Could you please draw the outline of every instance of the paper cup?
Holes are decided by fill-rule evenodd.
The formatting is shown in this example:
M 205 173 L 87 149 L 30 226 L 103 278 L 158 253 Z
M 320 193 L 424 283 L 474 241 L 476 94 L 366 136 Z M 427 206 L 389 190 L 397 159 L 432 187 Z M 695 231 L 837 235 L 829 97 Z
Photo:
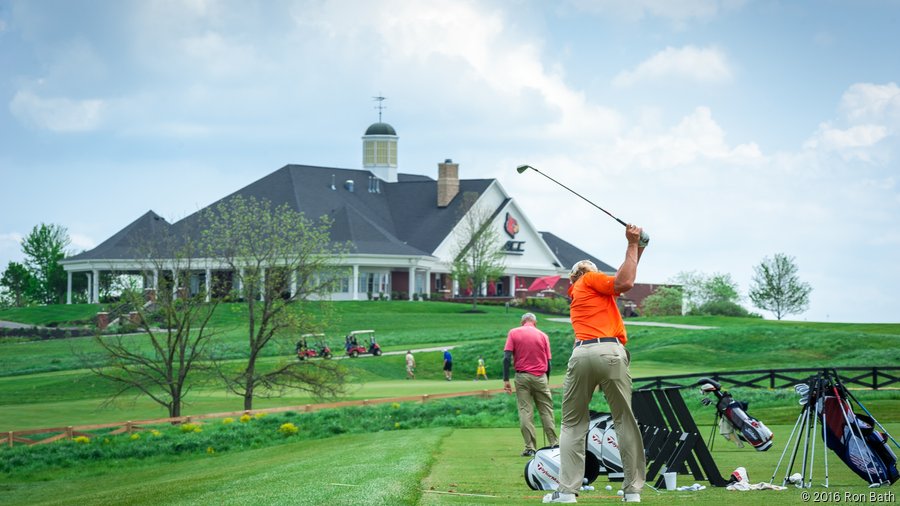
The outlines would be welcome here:
M 677 486 L 676 479 L 678 474 L 674 472 L 667 472 L 663 474 L 665 482 L 666 490 L 675 490 Z

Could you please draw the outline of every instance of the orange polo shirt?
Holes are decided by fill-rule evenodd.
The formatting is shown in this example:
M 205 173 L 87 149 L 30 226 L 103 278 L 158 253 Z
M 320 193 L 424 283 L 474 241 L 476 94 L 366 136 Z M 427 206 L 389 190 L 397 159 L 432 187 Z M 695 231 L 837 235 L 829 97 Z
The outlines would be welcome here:
M 577 281 L 569 287 L 568 293 L 571 299 L 570 310 L 570 316 L 576 339 L 584 340 L 602 337 L 617 337 L 623 346 L 627 343 L 627 336 L 623 320 L 616 304 L 616 294 L 614 288 L 614 277 L 600 272 L 587 272 Z

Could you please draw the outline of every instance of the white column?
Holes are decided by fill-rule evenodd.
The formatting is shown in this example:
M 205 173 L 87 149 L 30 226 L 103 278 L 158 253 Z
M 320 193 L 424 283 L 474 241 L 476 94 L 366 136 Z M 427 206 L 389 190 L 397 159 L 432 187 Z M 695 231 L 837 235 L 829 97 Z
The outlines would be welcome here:
M 67 300 L 66 304 L 71 306 L 72 302 L 72 273 L 71 271 L 67 271 Z
M 359 267 L 358 263 L 352 266 L 352 277 L 350 281 L 351 283 L 351 300 L 358 300 L 358 287 Z
M 89 272 L 85 272 L 85 273 L 87 280 L 87 303 L 91 303 L 93 299 L 92 294 L 92 274 Z
M 451 297 L 455 297 L 459 295 L 459 283 L 457 279 L 453 279 L 452 284 Z
M 157 293 L 158 287 L 159 272 L 158 269 L 153 269 L 152 274 L 152 288 L 155 294 Z
M 431 300 L 431 289 L 430 291 L 432 280 L 432 272 L 429 268 L 426 272 L 425 279 L 426 279 L 425 288 L 426 300 Z
M 266 272 L 265 268 L 262 268 L 260 274 L 260 300 L 265 301 Z
M 177 273 L 175 269 L 171 270 L 173 280 L 172 287 L 172 296 L 173 300 L 177 299 L 178 293 L 177 295 L 178 285 Z
M 238 298 L 243 298 L 243 293 L 244 285 L 243 281 L 245 272 L 244 268 L 239 268 L 238 278 L 236 281 L 236 287 Z
M 91 303 L 99 303 L 99 270 L 95 269 L 92 272 L 92 286 L 93 284 Z
M 298 273 L 295 271 L 290 274 L 290 294 L 291 298 L 295 297 L 297 293 L 298 281 L 297 283 Z
M 517 296 L 516 288 L 517 280 L 517 276 L 515 275 L 510 275 L 510 296 L 514 298 Z
M 206 294 L 205 298 L 206 302 L 210 302 L 211 298 L 211 269 L 207 268 L 205 272 L 205 286 Z
M 481 285 L 481 290 L 479 294 L 476 295 L 487 297 L 486 296 L 488 295 L 487 286 L 487 282 L 483 282 Z
M 416 269 L 414 267 L 409 268 L 408 291 L 408 300 L 413 300 L 413 293 L 415 289 L 415 275 Z

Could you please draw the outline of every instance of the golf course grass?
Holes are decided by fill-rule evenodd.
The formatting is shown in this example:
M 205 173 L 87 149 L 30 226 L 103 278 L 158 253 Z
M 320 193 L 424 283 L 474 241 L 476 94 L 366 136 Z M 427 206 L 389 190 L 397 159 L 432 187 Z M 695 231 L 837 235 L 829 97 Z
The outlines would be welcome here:
M 417 417 L 405 422 L 323 413 L 330 428 L 315 438 L 286 437 L 272 442 L 206 448 L 112 459 L 84 450 L 75 462 L 66 445 L 58 442 L 58 457 L 42 452 L 49 464 L 0 474 L 0 504 L 538 504 L 543 493 L 527 489 L 523 477 L 522 443 L 516 421 L 514 397 L 501 395 L 494 401 L 473 404 L 474 414 L 465 409 L 468 398 L 429 401 L 421 410 L 400 407 L 395 412 Z M 466 313 L 468 306 L 448 302 L 370 302 L 335 303 L 336 314 L 325 334 L 339 357 L 344 333 L 354 330 L 374 328 L 383 350 L 399 354 L 341 360 L 352 381 L 339 398 L 317 399 L 298 391 L 253 401 L 255 409 L 305 405 L 323 401 L 375 399 L 501 389 L 502 349 L 507 329 L 516 326 L 523 310 L 484 306 L 481 314 Z M 673 374 L 800 367 L 895 366 L 900 363 L 900 325 L 815 323 L 717 317 L 671 317 L 653 321 L 712 327 L 707 329 L 628 326 L 633 378 Z M 87 365 L 101 363 L 92 338 L 50 339 L 0 338 L 0 432 L 167 417 L 165 410 L 143 397 L 128 396 L 106 405 L 115 387 L 91 373 Z M 774 447 L 767 452 L 738 449 L 718 437 L 713 454 L 723 476 L 742 465 L 754 483 L 769 480 L 800 410 L 793 390 L 730 389 L 736 398 L 750 401 L 749 412 L 765 422 L 776 434 Z M 661 504 L 805 504 L 799 490 L 734 492 L 709 487 L 699 492 L 657 492 L 646 488 L 643 501 Z M 85 320 L 98 309 L 93 304 L 0 310 L 0 319 L 42 325 Z M 188 396 L 184 414 L 240 411 L 243 399 L 230 395 L 210 377 L 197 376 L 201 381 Z M 241 360 L 240 344 L 246 339 L 244 306 L 237 304 L 222 305 L 213 321 L 217 342 L 232 351 L 235 364 Z M 818 440 L 814 492 L 834 491 L 864 494 L 871 492 L 833 453 L 829 455 L 829 489 L 822 488 L 824 465 Z M 856 390 L 856 394 L 896 438 L 900 429 L 900 390 L 890 389 L 876 392 Z M 539 327 L 549 334 L 554 355 L 551 385 L 561 385 L 572 339 L 569 324 L 548 320 L 554 315 L 539 315 Z M 453 346 L 454 381 L 443 381 L 440 351 L 416 352 L 416 380 L 405 380 L 404 351 Z M 699 405 L 700 395 L 694 388 L 681 391 L 705 439 L 710 432 L 715 410 Z M 263 355 L 263 368 L 293 359 L 293 339 L 289 335 Z M 607 479 L 601 475 L 595 490 L 582 493 L 579 503 L 615 502 L 619 498 L 604 488 Z M 477 357 L 485 357 L 489 381 L 473 381 Z M 16 447 L 16 459 L 28 459 L 28 447 Z M 602 396 L 597 395 L 591 408 L 604 410 Z M 679 476 L 679 485 L 693 484 L 691 476 Z M 554 390 L 558 422 L 561 392 Z M 386 407 L 355 408 L 383 414 Z M 129 336 L 140 347 L 146 336 Z M 0 448 L 0 460 L 14 454 Z

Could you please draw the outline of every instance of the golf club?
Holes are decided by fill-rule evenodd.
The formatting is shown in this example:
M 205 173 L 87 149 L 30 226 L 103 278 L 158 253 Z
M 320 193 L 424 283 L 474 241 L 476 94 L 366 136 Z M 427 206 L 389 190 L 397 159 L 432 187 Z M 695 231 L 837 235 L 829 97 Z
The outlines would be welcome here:
M 611 217 L 622 225 L 627 227 L 627 224 L 623 221 L 570 188 L 530 165 L 519 165 L 516 170 L 520 175 L 529 169 L 530 169 L 538 173 L 562 187 Z M 642 230 L 640 240 L 640 246 L 646 246 L 649 242 L 649 235 L 646 231 Z

